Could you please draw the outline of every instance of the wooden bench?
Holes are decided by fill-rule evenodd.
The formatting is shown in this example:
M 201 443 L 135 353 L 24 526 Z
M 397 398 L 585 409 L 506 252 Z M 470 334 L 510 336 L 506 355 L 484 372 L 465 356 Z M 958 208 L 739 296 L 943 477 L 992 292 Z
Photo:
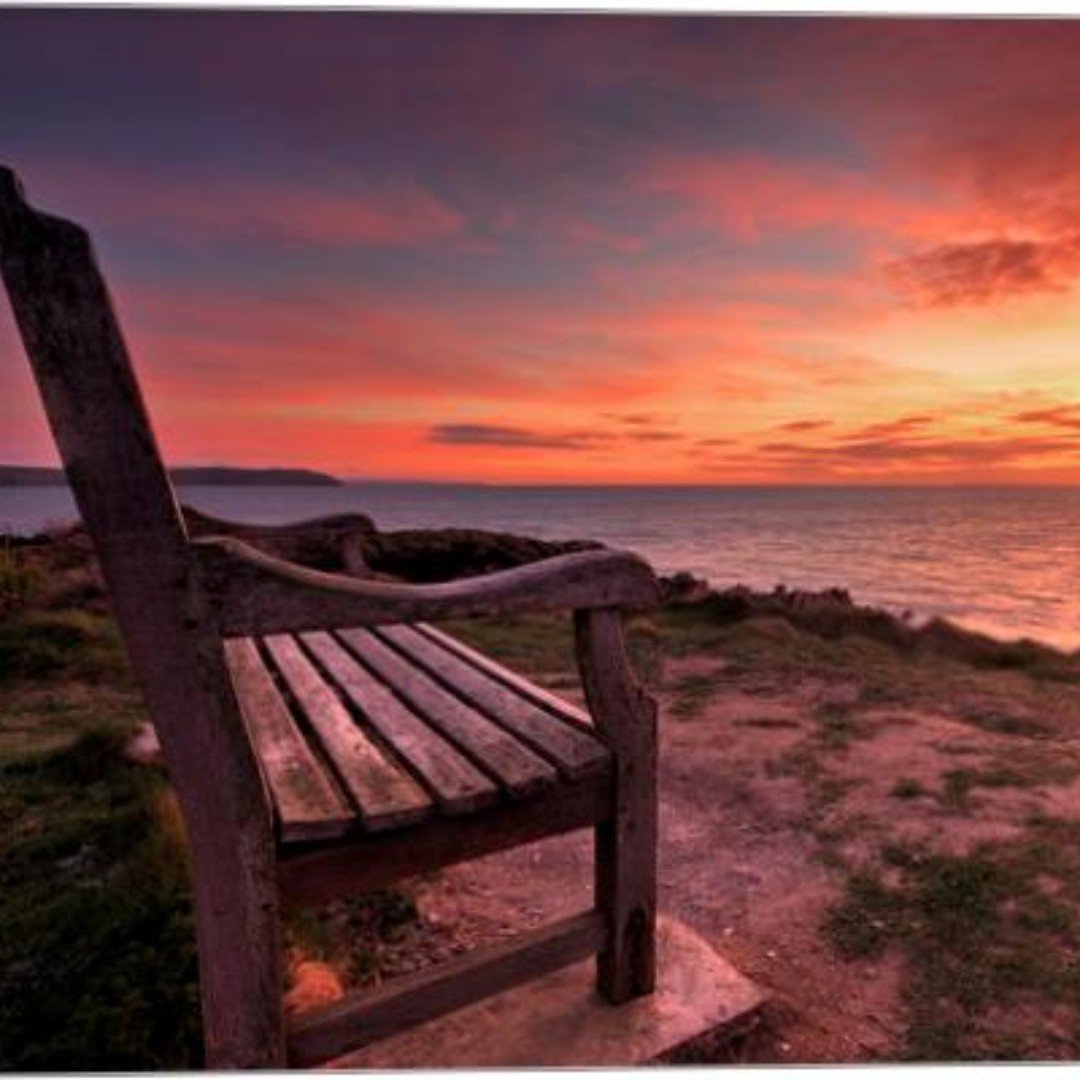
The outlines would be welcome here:
M 126 646 L 145 695 L 183 812 L 192 853 L 206 1056 L 209 1067 L 307 1066 L 596 953 L 599 991 L 614 1004 L 653 990 L 656 862 L 655 706 L 633 680 L 624 649 L 620 610 L 655 604 L 658 584 L 647 564 L 631 554 L 600 550 L 561 556 L 485 576 L 432 586 L 377 582 L 304 568 L 230 537 L 190 538 L 169 483 L 109 297 L 83 229 L 30 208 L 12 171 L 0 167 L 0 263 L 17 322 L 77 504 L 94 542 Z M 595 829 L 595 901 L 590 911 L 286 1021 L 282 1011 L 281 904 L 310 903 L 385 885 L 404 876 L 580 827 Z M 540 611 L 571 610 L 588 716 L 427 624 L 438 620 Z

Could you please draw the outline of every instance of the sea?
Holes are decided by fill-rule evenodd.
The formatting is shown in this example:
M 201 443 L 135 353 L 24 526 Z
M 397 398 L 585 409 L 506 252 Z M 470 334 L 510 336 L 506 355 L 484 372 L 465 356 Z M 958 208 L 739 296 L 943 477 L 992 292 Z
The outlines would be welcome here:
M 918 621 L 938 616 L 1003 639 L 1031 638 L 1069 650 L 1080 649 L 1080 488 L 938 487 L 613 487 L 440 485 L 401 483 L 349 483 L 341 486 L 283 487 L 189 487 L 179 489 L 180 499 L 214 515 L 254 523 L 280 523 L 347 511 L 367 513 L 382 530 L 450 526 L 504 531 L 550 539 L 588 538 L 640 553 L 661 573 L 687 571 L 720 588 L 737 584 L 768 590 L 780 584 L 796 589 L 845 588 L 856 602 L 878 606 Z M 77 518 L 66 487 L 0 488 L 0 532 L 30 534 Z

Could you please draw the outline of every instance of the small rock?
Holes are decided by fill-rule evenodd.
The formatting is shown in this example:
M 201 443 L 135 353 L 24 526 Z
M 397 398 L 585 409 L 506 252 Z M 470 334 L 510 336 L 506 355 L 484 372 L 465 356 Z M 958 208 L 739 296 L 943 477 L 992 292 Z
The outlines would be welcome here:
M 147 765 L 161 765 L 163 760 L 161 746 L 154 728 L 148 721 L 139 725 L 132 737 L 125 747 L 123 753 L 127 759 L 138 764 Z
M 300 1012 L 339 1000 L 344 996 L 344 988 L 337 972 L 328 964 L 317 961 L 305 961 L 298 964 L 294 972 L 293 986 L 284 996 L 284 1007 L 286 1014 Z

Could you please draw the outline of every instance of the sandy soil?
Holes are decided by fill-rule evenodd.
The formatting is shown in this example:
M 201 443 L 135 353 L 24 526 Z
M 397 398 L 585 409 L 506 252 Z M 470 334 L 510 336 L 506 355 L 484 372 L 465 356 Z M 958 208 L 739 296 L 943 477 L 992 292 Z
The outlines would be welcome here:
M 890 1060 L 905 1029 L 902 960 L 893 955 L 871 961 L 846 961 L 837 956 L 822 933 L 823 918 L 842 894 L 846 871 L 888 840 L 932 840 L 940 850 L 965 852 L 982 839 L 1009 838 L 1033 808 L 1066 816 L 1080 808 L 1078 782 L 972 791 L 963 811 L 949 809 L 940 797 L 950 770 L 991 767 L 1016 754 L 1017 739 L 982 731 L 950 715 L 895 709 L 852 710 L 858 687 L 812 681 L 750 690 L 720 686 L 688 712 L 670 691 L 661 692 L 661 909 L 689 924 L 770 995 L 771 1003 L 756 1031 L 729 1050 L 734 1061 L 796 1063 Z M 591 836 L 579 832 L 475 861 L 415 883 L 423 930 L 387 959 L 386 973 L 412 968 L 590 904 Z M 821 708 L 846 708 L 859 724 L 858 737 L 834 746 L 822 745 Z M 716 675 L 718 660 L 698 657 L 672 662 L 664 685 L 672 688 L 685 675 Z M 918 782 L 925 794 L 899 800 L 893 791 L 899 777 Z

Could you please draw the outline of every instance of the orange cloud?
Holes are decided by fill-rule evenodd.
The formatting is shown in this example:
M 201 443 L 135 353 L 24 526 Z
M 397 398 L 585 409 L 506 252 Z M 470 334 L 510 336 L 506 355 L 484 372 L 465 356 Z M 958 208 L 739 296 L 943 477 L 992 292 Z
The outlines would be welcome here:
M 575 450 L 592 449 L 599 445 L 610 441 L 610 436 L 592 431 L 579 431 L 560 433 L 545 433 L 522 428 L 476 423 L 446 423 L 434 425 L 429 431 L 428 441 L 443 445 L 492 446 L 514 449 Z
M 1040 293 L 1064 292 L 1080 274 L 1080 233 L 1050 241 L 995 239 L 966 243 L 946 243 L 887 264 L 885 270 L 897 290 L 917 304 L 930 307 L 947 307 L 995 303 L 1012 297 Z
M 779 429 L 790 432 L 804 432 L 820 430 L 829 426 L 830 421 L 822 419 L 793 420 L 779 425 Z
M 1031 424 L 1041 424 L 1072 431 L 1080 431 L 1080 405 L 1074 405 L 1070 404 L 1025 411 L 1014 415 L 1013 420 L 1020 423 Z

